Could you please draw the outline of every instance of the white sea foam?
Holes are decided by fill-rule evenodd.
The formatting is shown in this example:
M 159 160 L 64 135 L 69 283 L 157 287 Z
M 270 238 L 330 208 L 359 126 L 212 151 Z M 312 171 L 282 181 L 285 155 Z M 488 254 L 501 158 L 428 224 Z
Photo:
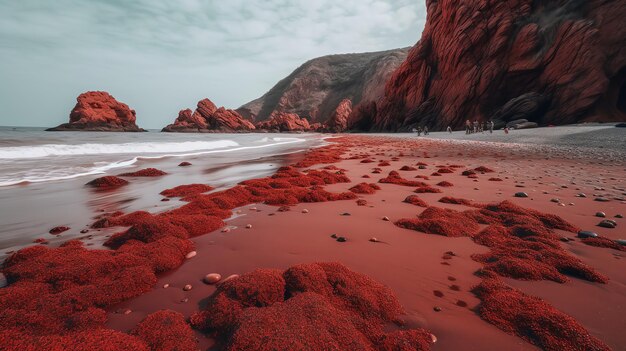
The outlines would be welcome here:
M 169 153 L 179 153 L 218 149 L 239 146 L 237 142 L 230 140 L 218 140 L 216 141 L 202 141 L 170 142 L 152 143 L 148 142 L 134 143 L 110 144 L 50 144 L 30 146 L 4 147 L 0 148 L 0 159 L 19 159 L 42 158 L 52 156 L 68 156 L 91 155 L 116 154 L 146 154 Z
M 305 139 L 295 138 L 264 138 L 262 145 L 256 144 L 252 146 L 242 146 L 236 142 L 230 140 L 177 142 L 153 143 L 98 144 L 58 145 L 54 144 L 44 145 L 0 148 L 0 163 L 19 159 L 34 162 L 39 158 L 43 158 L 47 161 L 51 158 L 65 156 L 102 155 L 136 155 L 131 158 L 112 162 L 95 162 L 92 167 L 68 167 L 52 169 L 40 168 L 16 174 L 0 176 L 0 187 L 24 183 L 34 183 L 70 179 L 89 175 L 102 174 L 112 169 L 127 167 L 143 159 L 157 159 L 169 157 L 183 157 L 217 153 L 221 153 L 264 148 L 287 144 L 305 142 Z

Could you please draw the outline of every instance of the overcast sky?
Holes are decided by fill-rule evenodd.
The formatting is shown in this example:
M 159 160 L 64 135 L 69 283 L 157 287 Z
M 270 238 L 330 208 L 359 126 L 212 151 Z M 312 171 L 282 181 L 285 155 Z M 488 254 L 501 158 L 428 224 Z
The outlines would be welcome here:
M 424 0 L 99 0 L 0 0 L 0 125 L 27 126 L 53 126 L 67 121 L 77 95 L 87 90 L 105 90 L 137 111 L 138 124 L 145 128 L 159 128 L 173 121 L 181 108 L 194 107 L 198 100 L 208 97 L 218 105 L 234 108 L 262 95 L 281 79 L 307 60 L 328 54 L 375 51 L 411 46 L 419 39 L 426 18 Z

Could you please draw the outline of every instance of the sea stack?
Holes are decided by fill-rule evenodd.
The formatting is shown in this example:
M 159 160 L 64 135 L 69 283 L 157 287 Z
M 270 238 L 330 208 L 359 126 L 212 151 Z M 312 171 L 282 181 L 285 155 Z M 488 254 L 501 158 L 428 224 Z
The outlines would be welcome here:
M 198 102 L 196 110 L 193 113 L 191 109 L 181 110 L 176 120 L 171 124 L 162 129 L 162 132 L 248 132 L 254 130 L 255 126 L 249 121 L 244 118 L 236 111 L 222 107 L 218 108 L 210 99 L 204 99 Z
M 274 112 L 269 119 L 260 122 L 255 125 L 257 129 L 273 132 L 303 132 L 312 130 L 311 126 L 306 118 L 302 118 L 294 113 Z
M 53 128 L 46 129 L 49 131 L 98 131 L 121 132 L 142 132 L 146 131 L 136 125 L 136 116 L 135 111 L 129 108 L 129 106 L 118 101 L 108 93 L 103 91 L 91 91 L 80 94 L 77 98 L 77 102 L 70 114 L 70 118 L 69 123 L 65 123 Z

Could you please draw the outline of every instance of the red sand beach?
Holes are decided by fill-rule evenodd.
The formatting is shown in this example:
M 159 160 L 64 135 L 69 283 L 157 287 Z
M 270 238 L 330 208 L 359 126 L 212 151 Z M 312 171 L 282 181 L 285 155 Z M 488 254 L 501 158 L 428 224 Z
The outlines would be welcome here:
M 184 206 L 156 214 L 105 212 L 93 226 L 115 234 L 106 238 L 106 246 L 85 251 L 76 240 L 57 248 L 42 244 L 19 251 L 6 260 L 1 270 L 8 278 L 10 286 L 0 289 L 0 339 L 7 349 L 60 349 L 79 346 L 95 349 L 326 349 L 401 350 L 623 350 L 626 344 L 622 326 L 626 323 L 624 247 L 614 241 L 626 238 L 623 230 L 624 200 L 625 160 L 601 160 L 593 153 L 560 148 L 372 136 L 344 136 L 330 140 L 333 144 L 304 154 L 269 178 L 246 181 L 234 188 L 213 190 L 212 183 L 160 189 L 165 199 L 182 197 Z M 215 284 L 205 284 L 202 279 L 211 272 L 232 279 Z M 578 239 L 578 230 L 594 231 L 601 239 Z M 106 183 L 131 188 L 135 179 L 127 176 L 128 185 L 108 177 Z M 615 229 L 596 226 L 602 219 L 616 222 Z M 102 243 L 102 237 L 84 238 L 86 243 Z M 167 176 L 153 169 L 144 174 Z M 168 167 L 168 177 L 177 171 Z M 158 192 L 149 196 L 159 200 Z

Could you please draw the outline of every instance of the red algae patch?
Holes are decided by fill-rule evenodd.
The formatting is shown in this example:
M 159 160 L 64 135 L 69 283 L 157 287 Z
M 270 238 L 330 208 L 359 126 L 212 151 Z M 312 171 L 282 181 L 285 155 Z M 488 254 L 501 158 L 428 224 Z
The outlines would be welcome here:
M 154 168 L 148 168 L 140 170 L 133 172 L 129 172 L 120 174 L 117 176 L 124 177 L 156 177 L 166 175 L 167 173 L 158 169 Z
M 339 263 L 314 263 L 294 266 L 284 271 L 277 270 L 259 269 L 218 285 L 216 291 L 208 299 L 206 309 L 191 316 L 191 324 L 199 330 L 216 335 L 221 348 L 228 350 L 278 350 L 283 349 L 296 350 L 325 349 L 348 350 L 408 350 L 409 344 L 411 350 L 429 350 L 433 339 L 430 333 L 422 329 L 399 331 L 388 331 L 387 325 L 399 322 L 400 316 L 405 313 L 391 290 L 364 275 L 351 271 Z
M 435 172 L 441 174 L 446 174 L 453 173 L 453 170 L 449 168 L 445 167 L 441 167 Z
M 129 182 L 123 179 L 119 178 L 115 176 L 106 176 L 97 178 L 85 184 L 94 188 L 105 189 L 114 188 L 122 186 L 129 184 Z
M 454 185 L 450 182 L 446 181 L 442 181 L 438 183 L 437 182 L 437 186 L 444 187 L 451 187 Z
M 414 219 L 400 219 L 395 224 L 400 227 L 419 231 L 430 234 L 436 234 L 451 237 L 472 236 L 477 233 L 480 227 L 473 219 L 464 213 L 448 209 L 444 209 L 436 207 L 429 207 Z
M 626 251 L 626 247 L 618 243 L 613 240 L 603 237 L 597 237 L 593 238 L 585 238 L 581 239 L 581 242 L 587 245 L 591 246 L 604 248 L 608 248 L 620 251 Z
M 489 178 L 488 181 L 493 181 L 497 182 L 504 181 L 500 178 L 496 177 L 491 177 L 493 178 Z
M 185 167 L 193 165 L 190 162 L 184 161 L 182 162 L 177 166 L 181 167 Z
M 182 314 L 169 310 L 162 310 L 148 315 L 132 332 L 132 334 L 145 341 L 150 350 L 165 350 L 188 351 L 194 351 L 198 349 L 198 345 L 193 331 Z
M 608 346 L 589 334 L 589 332 L 572 317 L 559 311 L 541 299 L 524 294 L 520 291 L 515 289 L 496 279 L 487 279 L 474 288 L 473 292 L 482 301 L 476 310 L 480 317 L 504 331 L 516 335 L 545 350 L 553 351 L 570 350 L 611 350 Z
M 49 233 L 55 235 L 57 235 L 70 229 L 69 227 L 65 226 L 58 226 L 51 229 L 50 229 Z
M 420 187 L 427 186 L 429 185 L 425 183 L 420 181 L 414 181 L 405 179 L 401 177 L 397 171 L 391 171 L 387 177 L 379 180 L 379 183 L 384 183 L 400 185 L 405 186 L 409 186 Z
M 428 186 L 421 186 L 414 190 L 415 193 L 440 193 L 443 191 L 440 189 L 436 188 L 426 185 Z
M 406 165 L 402 167 L 399 169 L 402 171 L 414 171 L 418 170 L 416 168 L 411 166 Z
M 487 167 L 483 166 L 479 166 L 474 169 L 474 171 L 484 173 L 491 173 L 495 171 Z
M 208 185 L 202 184 L 189 184 L 187 185 L 183 185 L 162 191 L 160 194 L 167 197 L 186 197 L 191 195 L 195 195 L 207 192 L 213 190 L 214 188 Z
M 428 207 L 428 204 L 423 200 L 416 195 L 408 195 L 403 202 L 411 204 L 416 206 L 423 207 Z
M 442 203 L 453 204 L 471 206 L 473 205 L 473 202 L 469 200 L 459 198 L 449 197 L 443 197 L 438 201 Z
M 371 183 L 361 183 L 356 185 L 349 189 L 351 191 L 354 193 L 361 194 L 374 194 L 376 191 L 381 189 L 377 184 Z

